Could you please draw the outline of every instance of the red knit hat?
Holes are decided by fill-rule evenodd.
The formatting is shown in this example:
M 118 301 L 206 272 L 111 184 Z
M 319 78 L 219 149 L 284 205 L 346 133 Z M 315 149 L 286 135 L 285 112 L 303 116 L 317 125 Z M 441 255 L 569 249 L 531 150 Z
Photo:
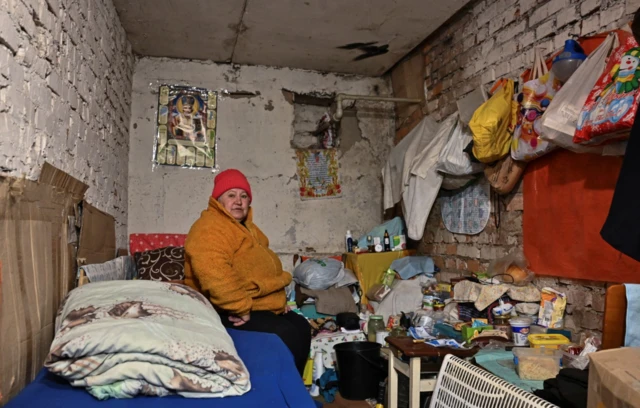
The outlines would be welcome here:
M 215 178 L 214 183 L 214 188 L 212 194 L 213 198 L 217 199 L 228 190 L 236 188 L 243 189 L 248 195 L 251 202 L 252 198 L 251 188 L 247 179 L 243 173 L 235 169 L 229 169 L 219 173 Z

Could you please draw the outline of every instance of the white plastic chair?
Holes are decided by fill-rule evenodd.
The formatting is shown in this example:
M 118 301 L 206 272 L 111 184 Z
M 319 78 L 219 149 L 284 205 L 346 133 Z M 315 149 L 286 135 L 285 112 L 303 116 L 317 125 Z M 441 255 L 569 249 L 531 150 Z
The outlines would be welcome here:
M 446 355 L 438 375 L 436 385 L 430 403 L 429 408 L 559 408 L 552 404 L 469 363 L 452 355 Z

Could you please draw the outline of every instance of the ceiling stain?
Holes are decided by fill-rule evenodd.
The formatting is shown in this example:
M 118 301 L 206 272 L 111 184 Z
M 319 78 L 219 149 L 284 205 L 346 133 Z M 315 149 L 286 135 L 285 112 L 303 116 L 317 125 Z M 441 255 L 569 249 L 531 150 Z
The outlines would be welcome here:
M 365 43 L 350 43 L 336 48 L 348 50 L 358 50 L 363 53 L 352 60 L 358 61 L 381 55 L 385 54 L 389 52 L 389 44 L 377 45 L 376 46 L 377 42 L 369 42 Z

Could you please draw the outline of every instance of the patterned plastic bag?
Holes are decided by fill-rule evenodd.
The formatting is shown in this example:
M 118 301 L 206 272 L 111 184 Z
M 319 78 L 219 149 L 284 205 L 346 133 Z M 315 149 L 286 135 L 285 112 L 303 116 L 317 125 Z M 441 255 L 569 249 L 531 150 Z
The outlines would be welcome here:
M 639 96 L 638 88 L 640 88 L 640 49 L 632 34 L 625 31 L 618 31 L 618 37 L 620 44 L 611 55 L 606 69 L 590 93 L 580 114 L 573 140 L 576 143 L 587 145 L 599 145 L 614 141 L 627 139 L 636 114 Z

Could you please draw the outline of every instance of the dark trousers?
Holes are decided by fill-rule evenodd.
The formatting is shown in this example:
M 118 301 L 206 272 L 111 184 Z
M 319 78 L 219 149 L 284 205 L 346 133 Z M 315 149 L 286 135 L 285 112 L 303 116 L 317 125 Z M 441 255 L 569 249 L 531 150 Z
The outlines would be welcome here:
M 277 315 L 269 311 L 252 311 L 250 314 L 250 320 L 240 326 L 234 327 L 232 322 L 228 321 L 228 316 L 221 314 L 221 319 L 225 327 L 231 328 L 239 330 L 272 333 L 277 335 L 285 344 L 292 353 L 297 368 L 302 376 L 310 351 L 311 337 L 311 329 L 309 324 L 304 317 L 294 312 Z

